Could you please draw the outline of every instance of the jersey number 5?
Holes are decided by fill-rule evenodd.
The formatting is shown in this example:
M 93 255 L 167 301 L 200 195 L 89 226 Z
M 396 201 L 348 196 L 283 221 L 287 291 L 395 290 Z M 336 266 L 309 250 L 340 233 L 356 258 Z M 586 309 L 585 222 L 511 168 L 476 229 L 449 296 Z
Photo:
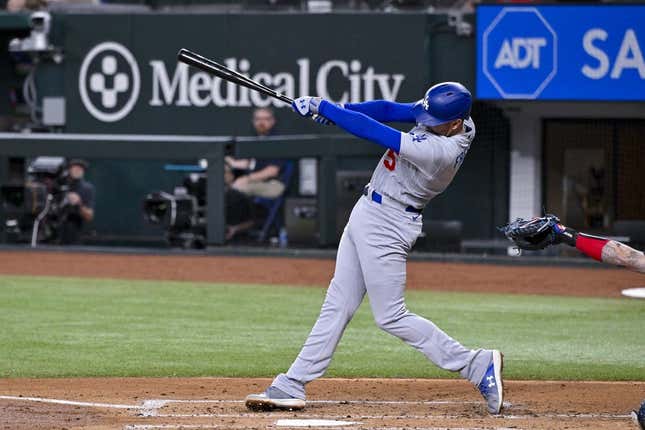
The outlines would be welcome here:
M 385 168 L 391 171 L 395 170 L 396 164 L 396 157 L 394 151 L 390 149 L 386 154 L 386 157 L 383 162 Z

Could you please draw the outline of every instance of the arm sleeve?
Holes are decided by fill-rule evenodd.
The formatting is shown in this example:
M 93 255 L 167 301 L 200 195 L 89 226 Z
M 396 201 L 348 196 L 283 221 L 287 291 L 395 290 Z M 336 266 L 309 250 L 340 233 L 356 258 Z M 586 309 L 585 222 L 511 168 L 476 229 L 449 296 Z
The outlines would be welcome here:
M 342 108 L 324 100 L 320 103 L 319 112 L 322 116 L 332 121 L 338 126 L 350 133 L 358 137 L 371 141 L 399 153 L 402 133 L 373 119 L 362 113 Z
M 346 109 L 365 114 L 375 120 L 382 122 L 391 122 L 389 121 L 416 123 L 412 110 L 414 103 L 399 103 L 382 100 L 377 100 L 375 101 L 371 101 L 353 104 L 345 104 L 345 109 Z

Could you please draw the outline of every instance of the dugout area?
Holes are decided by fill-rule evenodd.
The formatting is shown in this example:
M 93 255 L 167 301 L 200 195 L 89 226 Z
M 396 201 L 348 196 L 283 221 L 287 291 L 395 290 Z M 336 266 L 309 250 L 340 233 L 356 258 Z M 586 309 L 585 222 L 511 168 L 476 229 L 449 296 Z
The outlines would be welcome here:
M 510 155 L 509 218 L 524 217 L 528 214 L 556 213 L 565 224 L 589 233 L 614 237 L 623 241 L 631 241 L 636 248 L 642 247 L 645 228 L 645 197 L 641 184 L 645 177 L 641 167 L 645 158 L 645 151 L 640 143 L 644 127 L 643 118 L 645 111 L 641 103 L 614 102 L 610 104 L 595 102 L 523 102 L 504 101 L 494 103 L 502 109 L 509 121 L 511 138 Z

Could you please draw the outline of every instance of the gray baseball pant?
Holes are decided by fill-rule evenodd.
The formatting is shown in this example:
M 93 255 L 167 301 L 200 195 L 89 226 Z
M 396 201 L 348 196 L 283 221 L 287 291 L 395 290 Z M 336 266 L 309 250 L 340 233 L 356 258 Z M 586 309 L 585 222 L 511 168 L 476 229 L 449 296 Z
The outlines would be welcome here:
M 407 310 L 404 300 L 407 255 L 421 231 L 422 220 L 420 215 L 407 212 L 398 206 L 376 203 L 363 196 L 354 207 L 341 239 L 337 254 L 335 271 L 319 316 L 298 356 L 286 374 L 279 374 L 271 384 L 293 397 L 305 399 L 305 384 L 323 375 L 331 362 L 332 356 L 347 325 L 367 293 L 376 325 L 383 330 L 397 337 L 418 350 L 440 368 L 458 372 L 475 385 L 480 382 L 492 358 L 491 350 L 468 350 L 431 322 Z

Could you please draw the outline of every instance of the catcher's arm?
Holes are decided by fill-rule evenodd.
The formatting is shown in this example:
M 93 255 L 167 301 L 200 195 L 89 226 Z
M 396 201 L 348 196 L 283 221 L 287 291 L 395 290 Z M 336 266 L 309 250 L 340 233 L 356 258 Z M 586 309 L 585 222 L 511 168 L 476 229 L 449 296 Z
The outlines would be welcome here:
M 645 274 L 645 254 L 617 241 L 578 232 L 561 224 L 559 219 L 554 215 L 547 215 L 542 217 L 538 217 L 527 220 L 519 218 L 499 228 L 519 249 L 530 250 L 539 250 L 551 245 L 565 243 L 576 248 L 584 254 L 599 261 L 628 268 Z
M 621 266 L 638 272 L 645 273 L 645 254 L 630 247 L 620 242 L 609 240 L 603 247 L 601 253 L 601 260 L 607 263 Z M 579 235 L 580 239 L 585 235 Z

